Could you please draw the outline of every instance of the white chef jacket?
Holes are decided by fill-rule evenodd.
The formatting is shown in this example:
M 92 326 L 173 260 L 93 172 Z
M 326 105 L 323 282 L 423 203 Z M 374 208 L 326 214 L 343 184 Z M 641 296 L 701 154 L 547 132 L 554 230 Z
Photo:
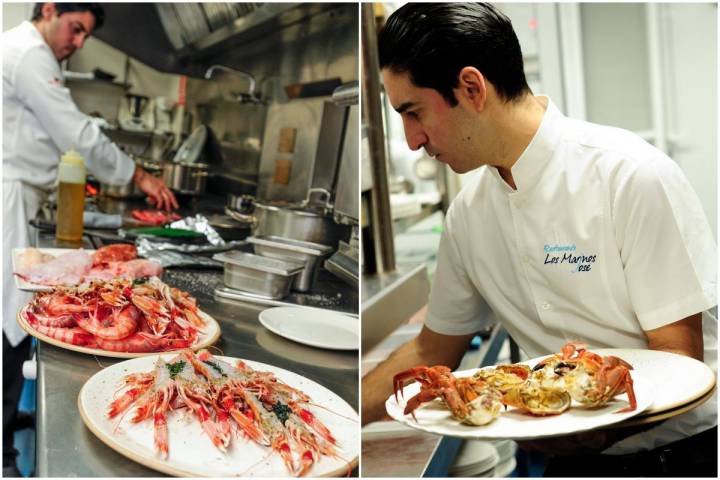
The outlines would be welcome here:
M 135 166 L 133 161 L 106 137 L 88 116 L 79 111 L 64 84 L 64 79 L 58 62 L 39 32 L 32 23 L 26 21 L 18 26 L 2 34 L 3 78 L 3 214 L 3 329 L 11 344 L 16 345 L 26 336 L 14 320 L 17 309 L 24 303 L 26 296 L 19 293 L 14 285 L 10 259 L 12 247 L 28 247 L 30 235 L 26 222 L 35 216 L 41 202 L 42 192 L 47 192 L 56 185 L 59 160 L 63 153 L 73 148 L 84 157 L 89 171 L 102 182 L 117 185 L 127 184 L 131 181 Z
M 717 345 L 717 320 L 710 310 L 716 306 L 717 249 L 711 230 L 696 194 L 677 165 L 670 158 L 631 132 L 564 117 L 547 97 L 537 97 L 548 104 L 539 130 L 511 170 L 517 189 L 513 190 L 494 167 L 482 166 L 477 177 L 461 191 L 448 210 L 439 249 L 436 275 L 431 293 L 426 325 L 433 331 L 450 335 L 469 334 L 484 326 L 491 311 L 530 358 L 556 352 L 569 340 L 585 341 L 592 348 L 648 348 L 644 331 L 657 328 L 703 311 L 704 362 L 716 371 Z M 660 426 L 617 443 L 604 453 L 619 454 L 654 448 L 717 425 L 716 403 L 712 399 L 703 406 L 665 422 Z

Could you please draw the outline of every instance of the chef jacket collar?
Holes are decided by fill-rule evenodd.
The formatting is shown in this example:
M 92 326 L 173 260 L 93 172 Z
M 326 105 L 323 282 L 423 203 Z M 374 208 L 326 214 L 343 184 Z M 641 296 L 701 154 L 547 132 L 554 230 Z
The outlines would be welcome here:
M 536 96 L 538 100 L 546 105 L 545 113 L 538 129 L 531 141 L 512 167 L 511 171 L 517 190 L 513 191 L 508 185 L 508 193 L 520 193 L 528 191 L 536 185 L 552 157 L 561 136 L 561 129 L 559 125 L 563 116 L 548 96 Z M 507 186 L 496 168 L 491 168 L 497 178 Z

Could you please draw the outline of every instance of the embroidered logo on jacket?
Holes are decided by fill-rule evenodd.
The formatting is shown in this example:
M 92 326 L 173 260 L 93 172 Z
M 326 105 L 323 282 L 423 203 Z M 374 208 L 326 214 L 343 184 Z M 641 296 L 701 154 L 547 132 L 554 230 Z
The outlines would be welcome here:
M 575 245 L 552 245 L 546 244 L 544 247 L 545 258 L 544 265 L 567 265 L 571 266 L 571 273 L 580 272 L 587 272 L 591 271 L 592 264 L 596 262 L 597 255 L 586 255 L 578 253 Z

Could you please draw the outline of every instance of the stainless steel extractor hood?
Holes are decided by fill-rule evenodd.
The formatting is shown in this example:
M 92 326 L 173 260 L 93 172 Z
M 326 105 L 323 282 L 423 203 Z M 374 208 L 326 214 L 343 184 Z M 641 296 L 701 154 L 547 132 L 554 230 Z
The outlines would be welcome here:
M 201 78 L 211 63 L 228 48 L 236 48 L 267 36 L 337 6 L 331 3 L 103 3 L 107 17 L 104 26 L 94 33 L 96 37 L 159 71 L 192 76 Z

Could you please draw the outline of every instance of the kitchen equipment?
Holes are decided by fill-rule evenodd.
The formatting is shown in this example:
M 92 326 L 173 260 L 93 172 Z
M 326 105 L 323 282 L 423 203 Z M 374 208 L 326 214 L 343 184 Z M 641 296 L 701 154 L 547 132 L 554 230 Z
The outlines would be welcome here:
M 167 187 L 177 192 L 189 195 L 201 195 L 205 192 L 208 174 L 208 165 L 203 163 L 174 163 L 166 162 L 163 166 L 163 181 Z
M 253 236 L 275 236 L 328 245 L 335 248 L 340 240 L 347 237 L 347 227 L 335 223 L 331 217 L 320 212 L 295 208 L 280 207 L 262 203 L 256 203 L 254 212 L 255 222 L 253 229 Z
M 131 181 L 130 183 L 123 185 L 113 185 L 104 183 L 100 183 L 100 194 L 104 196 L 117 199 L 136 198 L 143 197 L 145 194 Z
M 287 261 L 270 258 L 239 251 L 231 251 L 214 255 L 213 259 L 225 262 L 224 273 L 224 284 L 231 288 L 241 290 L 264 298 L 277 299 L 287 296 L 295 276 L 303 270 L 303 265 Z
M 121 103 L 118 115 L 118 121 L 122 129 L 130 131 L 141 132 L 147 132 L 153 130 L 154 126 L 154 107 L 147 108 L 152 102 L 147 96 L 134 94 L 126 94 Z
M 186 163 L 190 164 L 198 162 L 206 142 L 208 134 L 208 130 L 206 126 L 200 124 L 185 141 L 178 150 L 173 159 L 173 163 Z
M 127 184 L 123 185 L 113 185 L 100 182 L 100 195 L 116 199 L 141 198 L 147 195 L 139 189 L 135 183 L 131 181 Z M 149 160 L 138 158 L 134 162 L 139 166 L 152 175 L 158 177 L 162 177 L 162 165 Z
M 253 245 L 255 253 L 267 257 L 290 261 L 303 264 L 304 268 L 300 274 L 296 276 L 291 289 L 301 292 L 306 292 L 310 290 L 316 278 L 318 267 L 323 259 L 332 252 L 332 247 L 315 243 L 274 236 L 259 236 L 246 238 L 247 242 Z

